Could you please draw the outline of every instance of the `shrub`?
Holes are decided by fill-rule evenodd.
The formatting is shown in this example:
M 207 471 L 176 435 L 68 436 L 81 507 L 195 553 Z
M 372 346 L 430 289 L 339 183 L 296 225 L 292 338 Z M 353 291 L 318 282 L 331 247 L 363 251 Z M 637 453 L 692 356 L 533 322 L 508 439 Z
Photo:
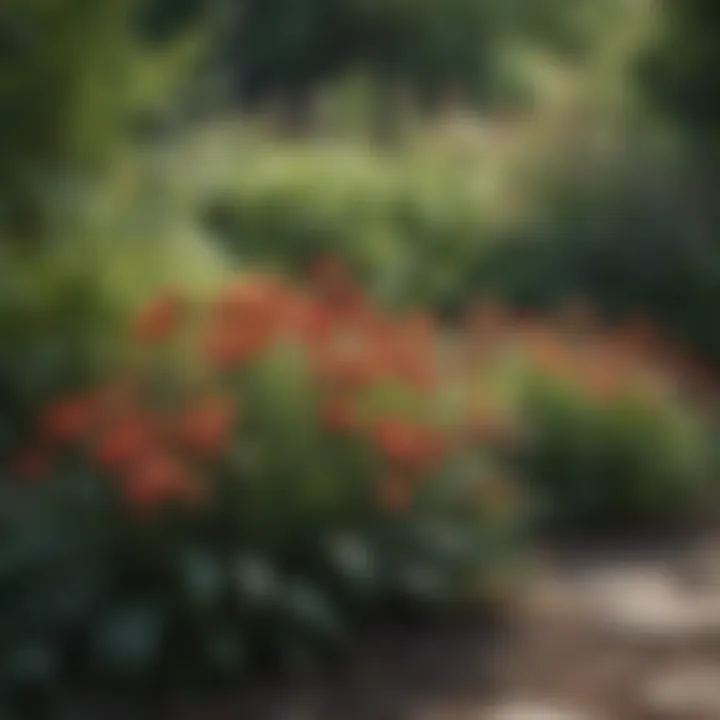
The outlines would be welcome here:
M 720 303 L 720 257 L 716 240 L 717 217 L 712 214 L 713 203 L 706 200 L 707 184 L 688 177 L 681 170 L 656 163 L 648 167 L 625 160 L 589 173 L 586 164 L 550 185 L 551 191 L 542 198 L 542 214 L 531 223 L 516 227 L 510 237 L 487 243 L 488 252 L 477 256 L 471 275 L 475 286 L 488 289 L 509 302 L 538 309 L 550 308 L 580 294 L 590 299 L 597 309 L 617 319 L 640 311 L 678 342 L 705 357 L 717 360 L 720 355 L 720 334 L 715 320 Z
M 57 257 L 22 259 L 0 247 L 0 262 L 6 271 L 0 290 L 0 401 L 3 411 L 0 421 L 0 464 L 5 464 L 12 450 L 26 435 L 40 406 L 51 396 L 66 387 L 85 382 L 97 373 L 109 355 L 112 342 L 112 329 L 117 323 L 118 308 L 109 302 L 101 281 L 86 270 L 66 267 L 57 261 Z
M 515 401 L 533 434 L 527 445 L 525 475 L 538 502 L 542 523 L 549 528 L 627 527 L 678 525 L 699 519 L 712 503 L 715 491 L 712 482 L 715 466 L 713 425 L 689 391 L 713 388 L 701 371 L 660 340 L 651 326 L 635 321 L 611 330 L 590 327 L 578 328 L 579 308 L 574 308 L 575 327 L 531 320 L 514 320 L 496 340 L 495 351 L 506 384 L 513 388 Z
M 309 648 L 343 639 L 362 616 L 395 601 L 434 606 L 480 597 L 497 569 L 506 570 L 515 535 L 518 500 L 501 463 L 513 433 L 509 424 L 471 424 L 478 391 L 461 368 L 462 348 L 442 338 L 429 317 L 391 317 L 373 308 L 338 263 L 328 260 L 318 263 L 313 283 L 305 290 L 266 276 L 234 283 L 211 303 L 191 303 L 171 291 L 152 301 L 131 328 L 135 341 L 117 374 L 104 383 L 58 399 L 43 411 L 37 431 L 17 457 L 0 502 L 0 576 L 3 648 L 0 681 L 11 689 L 42 687 L 59 678 L 190 684 L 230 676 L 262 659 L 298 661 Z
M 282 156 L 263 145 L 242 162 L 242 172 L 206 198 L 205 221 L 235 257 L 244 262 L 271 261 L 290 271 L 305 270 L 309 261 L 320 252 L 342 256 L 364 279 L 370 288 L 386 302 L 439 308 L 458 307 L 474 293 L 468 273 L 479 255 L 486 251 L 489 201 L 478 190 L 477 170 L 437 157 L 380 154 L 361 147 L 288 147 Z

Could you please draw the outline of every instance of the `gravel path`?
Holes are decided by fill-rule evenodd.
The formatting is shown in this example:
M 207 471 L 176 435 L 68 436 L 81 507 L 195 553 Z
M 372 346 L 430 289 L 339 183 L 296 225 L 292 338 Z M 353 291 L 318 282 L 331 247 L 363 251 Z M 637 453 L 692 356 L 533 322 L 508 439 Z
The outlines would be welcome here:
M 238 692 L 238 696 L 200 708 L 184 703 L 151 716 L 171 720 L 720 720 L 720 543 L 696 547 L 690 552 L 676 546 L 631 547 L 626 543 L 618 549 L 584 547 L 568 552 L 552 552 L 540 557 L 526 589 L 517 596 L 506 627 L 489 630 L 488 623 L 463 619 L 433 628 L 403 627 L 368 637 L 359 651 L 320 678 Z M 107 710 L 96 718 L 116 720 Z

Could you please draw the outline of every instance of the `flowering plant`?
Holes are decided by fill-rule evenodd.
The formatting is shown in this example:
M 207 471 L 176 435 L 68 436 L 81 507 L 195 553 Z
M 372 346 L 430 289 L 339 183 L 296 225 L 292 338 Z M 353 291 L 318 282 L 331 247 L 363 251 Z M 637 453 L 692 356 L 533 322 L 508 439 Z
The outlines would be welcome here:
M 511 313 L 507 309 L 486 305 L 474 314 L 474 326 L 482 338 L 496 382 L 510 387 L 517 410 L 533 431 L 524 448 L 526 489 L 532 492 L 545 522 L 555 529 L 560 525 L 587 530 L 591 523 L 604 528 L 620 525 L 635 529 L 640 525 L 693 524 L 706 510 L 715 493 L 712 484 L 716 465 L 713 424 L 708 409 L 714 411 L 717 382 L 711 369 L 698 364 L 665 339 L 646 321 L 637 318 L 606 328 L 582 305 L 574 302 L 555 322 Z
M 472 368 L 464 339 L 447 340 L 427 315 L 394 317 L 375 309 L 341 264 L 329 258 L 318 261 L 310 282 L 301 288 L 269 275 L 238 280 L 210 302 L 192 302 L 172 291 L 155 298 L 134 320 L 131 349 L 109 382 L 53 400 L 43 413 L 35 436 L 17 456 L 0 514 L 0 585 L 9 607 L 17 609 L 11 626 L 0 628 L 12 640 L 0 681 L 32 686 L 67 672 L 111 678 L 181 677 L 232 672 L 261 656 L 294 658 L 311 643 L 344 638 L 358 614 L 396 600 L 439 603 L 478 597 L 497 568 L 504 568 L 516 529 L 517 489 L 501 468 L 517 434 L 513 419 L 490 407 Z

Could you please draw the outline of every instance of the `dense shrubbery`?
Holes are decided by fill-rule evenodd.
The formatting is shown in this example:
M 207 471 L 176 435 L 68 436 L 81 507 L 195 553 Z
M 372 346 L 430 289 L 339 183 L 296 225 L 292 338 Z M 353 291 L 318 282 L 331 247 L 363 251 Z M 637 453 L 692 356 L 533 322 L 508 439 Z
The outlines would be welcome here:
M 666 523 L 687 519 L 714 496 L 712 435 L 708 422 L 682 398 L 705 379 L 640 322 L 603 332 L 580 306 L 568 309 L 559 326 L 481 303 L 459 334 L 437 325 L 429 315 L 379 312 L 336 260 L 317 261 L 312 283 L 293 285 L 274 276 L 251 276 L 226 288 L 218 299 L 191 301 L 170 290 L 149 304 L 133 324 L 134 340 L 116 361 L 111 374 L 53 398 L 5 472 L 0 509 L 1 685 L 7 691 L 47 689 L 59 682 L 200 683 L 229 677 L 264 660 L 300 662 L 308 651 L 345 639 L 363 617 L 396 602 L 443 607 L 481 597 L 511 566 L 517 543 L 532 517 L 552 526 L 625 521 Z
M 313 255 L 325 251 L 345 257 L 385 301 L 409 305 L 419 304 L 440 308 L 456 307 L 474 294 L 471 273 L 478 257 L 485 253 L 488 233 L 487 203 L 478 197 L 478 178 L 456 164 L 401 157 L 395 158 L 341 146 L 337 150 L 314 148 L 288 150 L 277 154 L 261 143 L 261 149 L 250 155 L 235 178 L 209 200 L 206 217 L 209 226 L 241 261 L 272 261 L 292 270 L 302 269 Z
M 525 458 L 525 478 L 536 499 L 542 526 L 582 528 L 596 527 L 683 524 L 697 520 L 712 504 L 718 490 L 712 485 L 716 463 L 713 425 L 691 397 L 699 391 L 709 403 L 714 395 L 713 375 L 661 340 L 648 324 L 637 320 L 607 330 L 586 325 L 590 319 L 582 308 L 571 308 L 562 324 L 520 319 L 502 322 L 500 330 L 488 335 L 501 382 L 512 389 L 518 411 L 532 431 Z
M 110 355 L 113 342 L 112 330 L 117 320 L 117 309 L 111 306 L 98 278 L 73 266 L 69 268 L 52 259 L 43 262 L 18 258 L 15 253 L 1 251 L 0 261 L 7 272 L 0 288 L 0 403 L 3 411 L 0 420 L 0 460 L 6 460 L 9 453 L 26 434 L 39 408 L 52 394 L 87 380 L 99 371 Z
M 593 172 L 567 170 L 538 195 L 543 211 L 527 220 L 517 216 L 512 223 L 502 222 L 498 206 L 508 202 L 508 197 L 491 198 L 483 193 L 483 170 L 460 163 L 373 155 L 364 158 L 346 149 L 335 153 L 313 149 L 288 151 L 284 157 L 275 156 L 263 143 L 232 181 L 210 202 L 206 218 L 210 226 L 241 260 L 272 260 L 291 268 L 302 267 L 306 259 L 319 250 L 339 253 L 358 268 L 385 298 L 408 304 L 418 303 L 455 314 L 480 293 L 492 294 L 518 306 L 548 310 L 579 294 L 589 298 L 598 309 L 612 318 L 641 311 L 679 341 L 710 357 L 720 354 L 720 337 L 715 319 L 720 302 L 720 261 L 711 232 L 712 224 L 687 197 L 692 189 L 669 179 L 668 169 L 617 162 Z
M 39 426 L 7 471 L 0 513 L 0 565 L 2 658 L 0 680 L 5 690 L 38 689 L 61 679 L 192 682 L 232 674 L 263 657 L 299 659 L 313 643 L 339 640 L 361 614 L 395 600 L 435 604 L 481 597 L 495 570 L 506 570 L 516 529 L 517 495 L 501 464 L 515 431 L 509 419 L 476 412 L 484 390 L 468 370 L 466 345 L 447 342 L 427 317 L 389 317 L 374 309 L 335 262 L 322 262 L 313 286 L 305 291 L 265 276 L 233 284 L 210 306 L 193 304 L 171 293 L 152 302 L 133 327 L 137 342 L 109 381 L 55 399 L 42 413 Z
M 641 312 L 681 343 L 706 357 L 717 358 L 720 353 L 720 334 L 715 320 L 720 303 L 720 255 L 713 229 L 713 221 L 699 196 L 704 190 L 670 175 L 662 168 L 623 167 L 598 172 L 590 178 L 570 174 L 548 197 L 542 219 L 524 228 L 519 228 L 512 239 L 487 244 L 488 252 L 477 256 L 475 283 L 514 302 L 536 308 L 550 308 L 579 293 L 591 299 L 597 309 L 612 317 Z

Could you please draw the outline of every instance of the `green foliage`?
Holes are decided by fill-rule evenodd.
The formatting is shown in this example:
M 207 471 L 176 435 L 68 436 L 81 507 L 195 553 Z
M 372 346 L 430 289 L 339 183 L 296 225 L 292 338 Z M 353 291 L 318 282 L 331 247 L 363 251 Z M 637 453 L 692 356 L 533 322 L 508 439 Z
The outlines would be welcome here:
M 102 280 L 76 264 L 63 263 L 56 253 L 41 260 L 24 258 L 10 248 L 5 248 L 0 254 L 4 277 L 0 291 L 0 404 L 3 410 L 0 420 L 0 460 L 5 463 L 11 450 L 16 449 L 37 410 L 48 398 L 62 389 L 83 383 L 96 375 L 107 362 L 112 347 L 111 334 L 118 321 L 118 308 L 111 305 L 102 285 Z
M 380 154 L 362 153 L 361 149 L 312 148 L 262 152 L 243 159 L 242 168 L 227 185 L 206 200 L 206 220 L 209 228 L 240 262 L 271 262 L 290 270 L 302 270 L 318 252 L 328 252 L 346 258 L 384 300 L 408 305 L 420 304 L 443 308 L 455 308 L 474 293 L 472 270 L 477 258 L 487 252 L 487 204 L 469 171 L 455 164 L 402 156 L 394 159 Z
M 576 3 L 559 0 L 510 1 L 484 0 L 384 0 L 246 0 L 237 4 L 236 30 L 231 33 L 230 61 L 240 78 L 240 91 L 243 96 L 261 100 L 284 96 L 297 101 L 318 85 L 340 79 L 359 68 L 364 68 L 381 89 L 409 87 L 431 103 L 441 100 L 450 87 L 467 98 L 487 102 L 497 100 L 498 52 L 510 40 L 521 38 L 564 50 L 577 42 Z M 377 107 L 379 114 L 388 109 Z
M 571 383 L 534 372 L 526 380 L 522 401 L 535 433 L 525 473 L 540 502 L 546 527 L 580 529 L 618 527 L 636 529 L 648 525 L 655 527 L 691 523 L 701 516 L 715 492 L 712 484 L 715 466 L 714 433 L 709 423 L 696 411 L 674 398 L 654 395 L 639 386 L 631 386 L 613 399 L 599 399 Z
M 712 147 L 714 162 L 717 163 L 718 139 L 717 130 L 720 117 L 720 53 L 716 37 L 720 19 L 717 3 L 707 0 L 666 0 L 658 5 L 663 13 L 665 32 L 657 44 L 644 58 L 641 68 L 641 78 L 645 83 L 651 97 L 666 115 L 679 124 L 686 140 L 704 155 Z
M 0 129 L 3 161 L 0 173 L 0 231 L 35 239 L 50 232 L 51 220 L 46 214 L 69 193 L 83 192 L 83 184 L 96 177 L 94 173 L 107 167 L 137 130 L 167 110 L 168 103 L 190 73 L 198 57 L 198 41 L 193 34 L 177 36 L 161 45 L 152 45 L 142 39 L 138 30 L 138 0 L 108 0 L 97 4 L 83 0 L 11 0 L 0 8 Z
M 296 663 L 353 636 L 365 620 L 397 600 L 427 607 L 481 599 L 498 571 L 507 569 L 518 543 L 516 504 L 486 502 L 482 491 L 493 482 L 501 459 L 492 445 L 473 442 L 453 449 L 433 471 L 418 475 L 416 493 L 407 507 L 392 509 L 377 499 L 378 486 L 390 469 L 369 433 L 332 431 L 324 417 L 324 394 L 303 353 L 285 343 L 268 348 L 255 361 L 221 374 L 205 363 L 187 363 L 170 344 L 153 353 L 149 347 L 136 348 L 130 358 L 142 358 L 142 409 L 163 422 L 153 452 L 172 452 L 200 477 L 209 500 L 151 505 L 126 497 L 125 474 L 107 467 L 96 456 L 97 431 L 106 422 L 99 418 L 77 448 L 57 448 L 50 476 L 33 480 L 8 469 L 0 484 L 0 689 L 5 697 L 36 696 L 79 680 L 145 691 L 158 682 L 190 688 L 232 678 L 263 661 Z M 174 408 L 208 387 L 237 410 L 230 434 L 207 462 L 174 440 L 179 416 Z M 399 407 L 440 426 L 459 419 L 464 405 L 456 400 L 457 389 L 443 381 L 440 391 L 421 397 L 394 385 L 360 390 L 369 407 Z M 194 339 L 204 338 L 198 315 L 190 315 Z M 202 309 L 211 320 L 220 306 Z M 175 340 L 183 347 L 189 338 L 181 332 Z M 237 326 L 244 333 L 254 324 Z
M 568 298 L 583 296 L 609 318 L 642 312 L 677 341 L 706 357 L 716 358 L 720 352 L 720 336 L 716 320 L 720 305 L 720 256 L 708 207 L 691 182 L 661 165 L 630 167 L 621 164 L 587 178 L 573 172 L 544 196 L 544 208 L 540 218 L 515 230 L 512 237 L 487 244 L 488 252 L 479 256 L 473 272 L 474 284 L 518 304 L 536 308 L 551 308 Z

